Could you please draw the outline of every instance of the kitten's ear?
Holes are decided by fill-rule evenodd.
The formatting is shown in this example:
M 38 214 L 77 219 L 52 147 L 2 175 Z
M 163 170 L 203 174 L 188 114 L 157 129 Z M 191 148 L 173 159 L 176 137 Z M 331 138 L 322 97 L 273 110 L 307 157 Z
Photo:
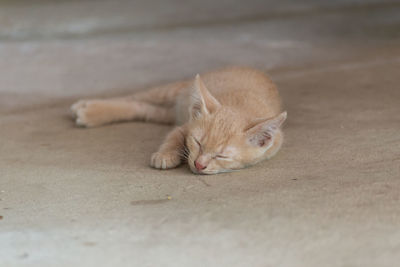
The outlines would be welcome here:
M 190 109 L 191 116 L 192 118 L 196 118 L 202 115 L 211 113 L 221 106 L 221 105 L 210 93 L 201 79 L 199 74 L 197 74 L 195 79 L 194 86 L 194 91 L 192 95 L 192 101 Z
M 246 131 L 246 135 L 251 145 L 262 147 L 268 145 L 287 117 L 287 113 L 286 111 L 272 118 L 268 119 L 261 119 L 254 122 L 251 125 Z

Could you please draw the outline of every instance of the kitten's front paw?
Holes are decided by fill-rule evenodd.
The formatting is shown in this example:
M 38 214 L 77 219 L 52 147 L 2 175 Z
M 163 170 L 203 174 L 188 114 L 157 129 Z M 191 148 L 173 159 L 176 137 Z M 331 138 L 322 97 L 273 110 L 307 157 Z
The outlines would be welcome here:
M 162 169 L 168 169 L 173 168 L 177 166 L 181 163 L 181 159 L 179 155 L 175 153 L 167 153 L 157 152 L 152 155 L 150 164 L 153 168 Z
M 107 107 L 105 102 L 101 100 L 80 100 L 71 106 L 71 111 L 73 115 L 78 126 L 89 127 L 93 127 L 98 126 L 104 124 L 108 122 L 107 117 L 105 112 Z

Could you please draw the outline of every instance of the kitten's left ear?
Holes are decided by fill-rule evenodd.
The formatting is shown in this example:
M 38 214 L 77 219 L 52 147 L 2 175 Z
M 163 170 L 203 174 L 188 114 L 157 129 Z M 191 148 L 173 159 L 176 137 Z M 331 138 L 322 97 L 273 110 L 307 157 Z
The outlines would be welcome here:
M 287 117 L 287 113 L 286 111 L 272 118 L 268 119 L 262 119 L 255 122 L 250 128 L 246 130 L 246 133 L 248 140 L 252 145 L 262 147 L 268 145 L 274 136 L 276 134 Z
M 213 112 L 219 107 L 221 106 L 217 99 L 214 98 L 208 90 L 205 85 L 201 79 L 199 74 L 197 74 L 195 79 L 194 86 L 194 91 L 192 97 L 192 101 L 190 109 L 191 117 L 194 118 L 198 117 L 205 114 L 209 114 Z

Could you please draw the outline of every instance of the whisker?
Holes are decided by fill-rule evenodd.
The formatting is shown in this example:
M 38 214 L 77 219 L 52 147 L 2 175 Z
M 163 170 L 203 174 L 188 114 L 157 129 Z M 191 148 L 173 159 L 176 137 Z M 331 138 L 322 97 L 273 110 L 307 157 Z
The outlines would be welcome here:
M 185 147 L 183 147 L 183 149 L 179 151 L 178 150 L 178 154 L 182 159 L 187 160 L 188 160 L 189 154 L 190 154 L 189 150 Z

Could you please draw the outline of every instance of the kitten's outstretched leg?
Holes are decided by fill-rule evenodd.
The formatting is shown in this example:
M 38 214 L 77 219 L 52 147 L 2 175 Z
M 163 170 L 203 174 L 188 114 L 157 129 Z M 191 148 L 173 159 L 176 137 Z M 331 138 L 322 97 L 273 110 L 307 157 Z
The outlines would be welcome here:
M 174 123 L 175 119 L 174 109 L 170 108 L 165 108 L 137 101 L 120 98 L 121 99 L 93 100 L 83 100 L 79 101 L 72 106 L 71 109 L 76 118 L 76 124 L 80 126 L 93 127 L 119 121 L 138 120 L 170 124 Z
M 168 169 L 173 168 L 179 165 L 182 161 L 185 156 L 185 146 L 186 126 L 181 126 L 175 128 L 169 133 L 164 142 L 160 147 L 158 151 L 152 155 L 150 165 L 155 168 L 160 169 Z
M 186 81 L 180 81 L 182 82 L 177 82 L 150 88 L 146 90 L 137 92 L 131 96 L 132 99 L 157 105 L 167 106 L 171 106 L 175 104 L 175 101 L 179 93 L 184 89 L 190 86 L 192 82 Z
M 173 109 L 177 96 L 182 90 L 191 84 L 187 81 L 182 81 L 151 88 L 147 90 L 138 92 L 131 96 L 119 98 L 86 100 L 77 101 L 71 108 L 71 109 L 76 118 L 76 123 L 81 126 L 91 127 L 98 126 L 113 122 L 133 120 L 141 120 L 154 122 L 171 124 L 175 122 L 175 116 Z

